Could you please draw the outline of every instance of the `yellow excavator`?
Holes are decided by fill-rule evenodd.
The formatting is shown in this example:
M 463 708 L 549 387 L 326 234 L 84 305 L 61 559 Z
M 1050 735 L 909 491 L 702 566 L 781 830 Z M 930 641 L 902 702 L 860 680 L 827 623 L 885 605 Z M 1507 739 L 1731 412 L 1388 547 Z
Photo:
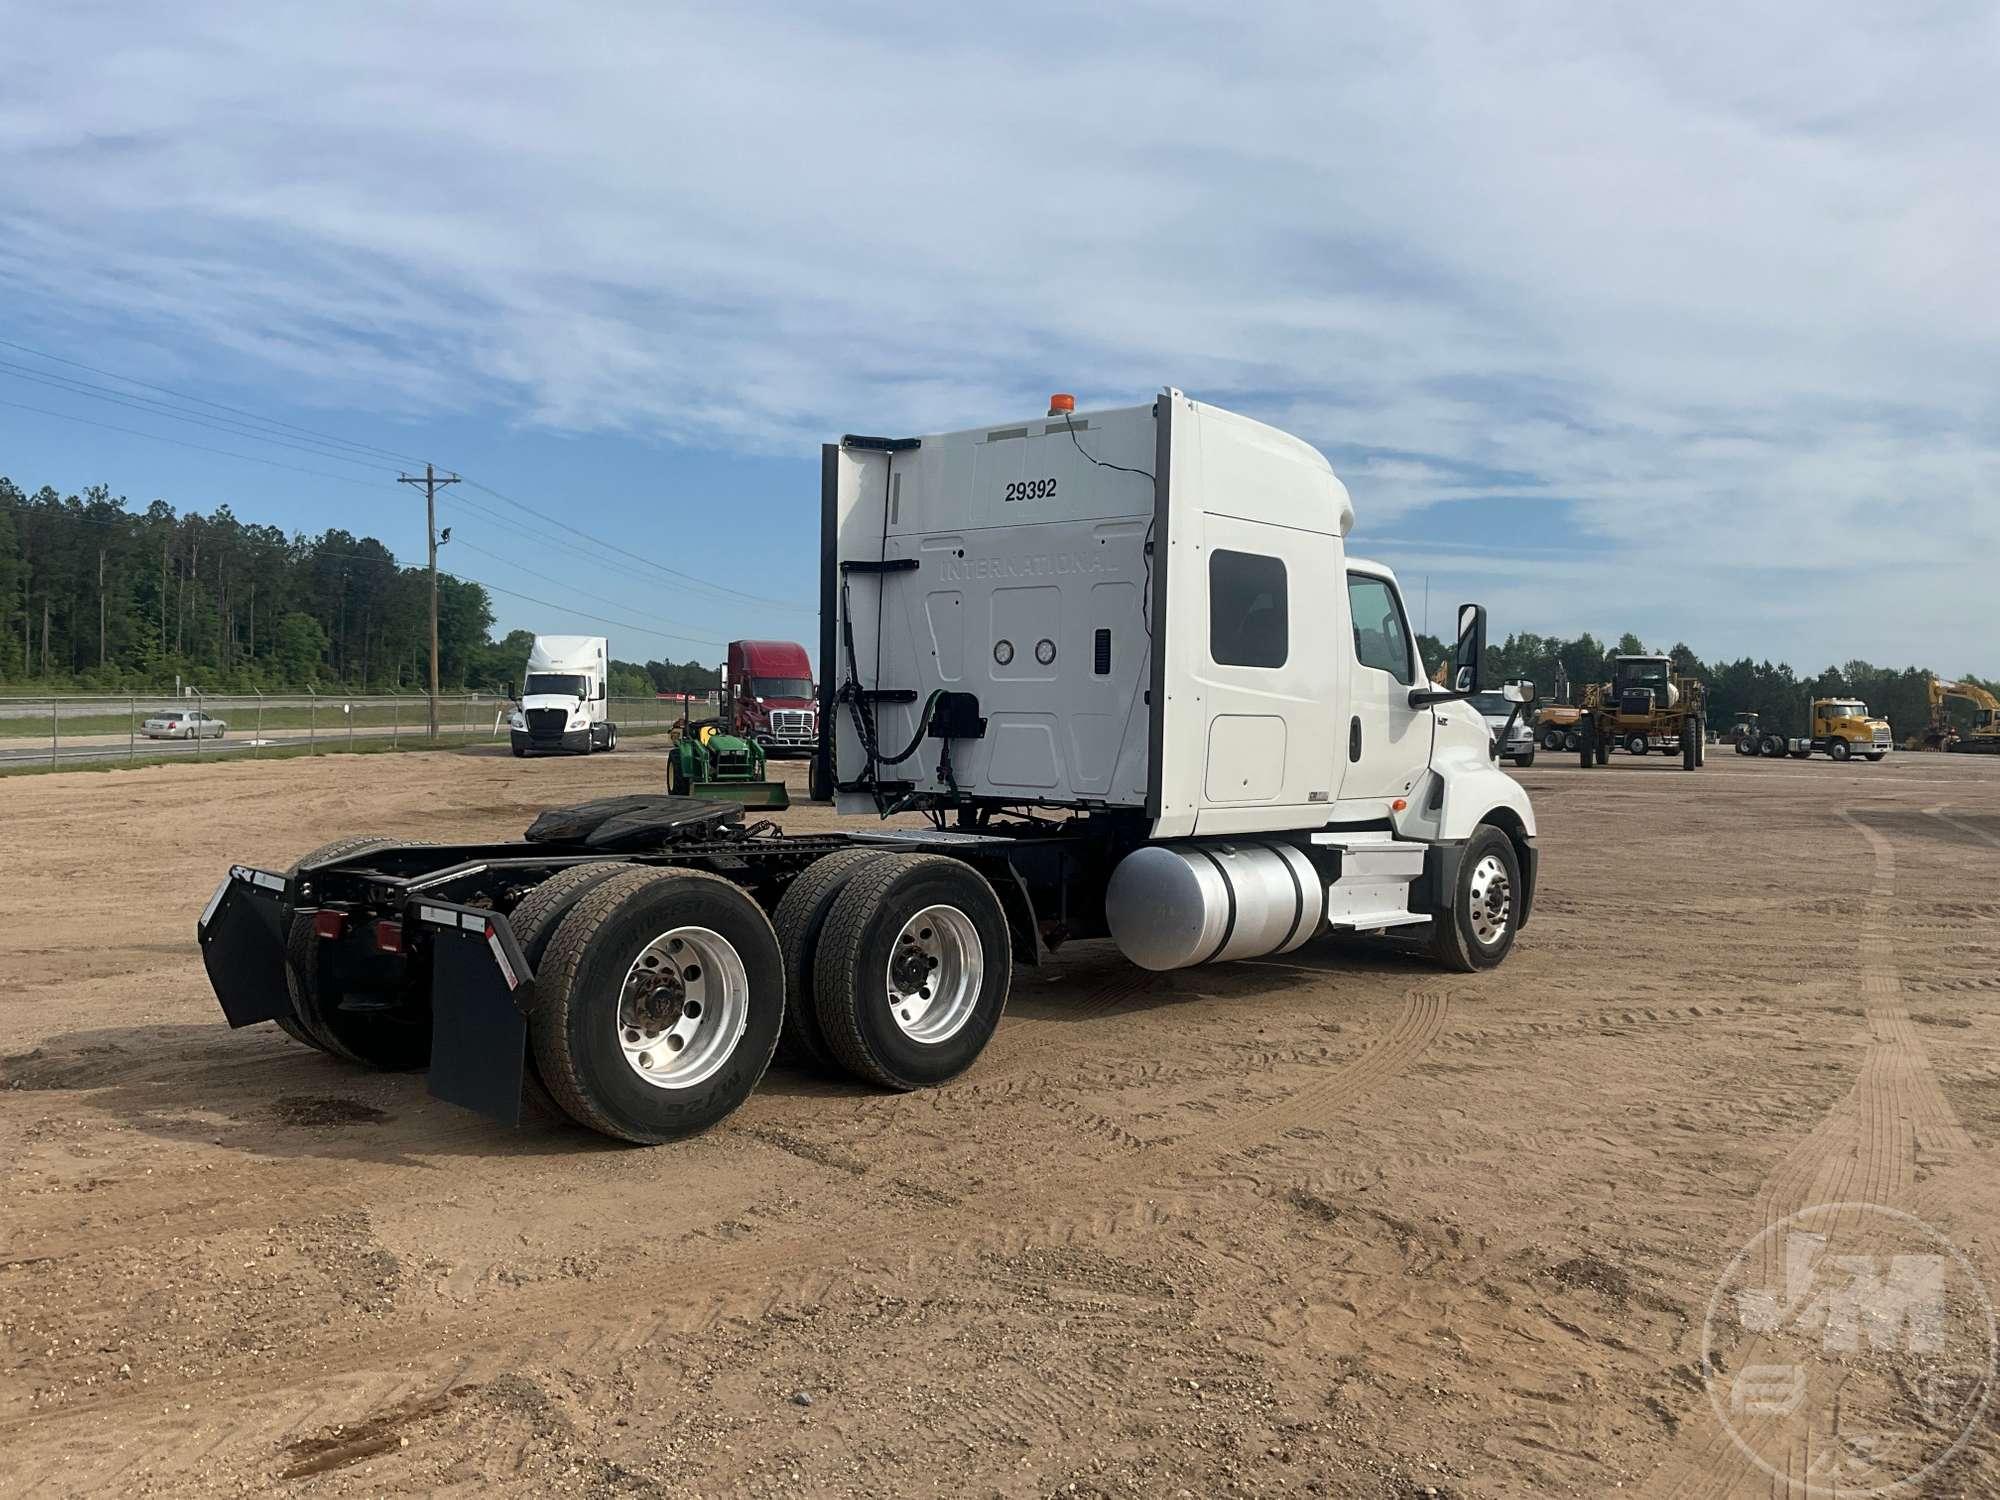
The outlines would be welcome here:
M 1930 720 L 1923 734 L 1924 748 L 1966 753 L 2000 753 L 2000 698 L 1976 683 L 1943 680 L 1933 677 L 1929 684 Z M 1950 719 L 1946 703 L 1954 699 L 1970 704 L 1974 711 L 1974 722 L 1969 730 L 1960 730 Z

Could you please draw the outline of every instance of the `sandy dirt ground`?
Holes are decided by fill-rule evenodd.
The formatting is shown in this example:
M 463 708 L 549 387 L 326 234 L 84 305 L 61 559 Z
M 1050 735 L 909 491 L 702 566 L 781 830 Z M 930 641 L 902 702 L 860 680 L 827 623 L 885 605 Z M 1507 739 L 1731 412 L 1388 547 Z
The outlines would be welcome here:
M 421 1077 L 349 1070 L 263 1026 L 230 1033 L 214 1007 L 192 937 L 196 913 L 230 860 L 282 866 L 330 837 L 373 830 L 429 839 L 511 836 L 543 805 L 663 785 L 662 755 L 637 747 L 584 761 L 449 753 L 61 774 L 0 785 L 0 1492 L 289 1495 L 1782 1496 L 1843 1436 L 1890 1420 L 1856 1354 L 1854 1396 L 1767 1473 L 1736 1442 L 1706 1387 L 1760 1357 L 1755 1330 L 1704 1331 L 1712 1295 L 1746 1244 L 1808 1204 L 1869 1202 L 1920 1216 L 2000 1287 L 2000 761 L 1905 754 L 1877 767 L 1714 758 L 1694 777 L 1664 758 L 1583 772 L 1558 759 L 1522 774 L 1541 815 L 1544 882 L 1534 921 L 1501 971 L 1451 976 L 1401 953 L 1319 944 L 1283 959 L 1146 976 L 1097 943 L 1020 974 L 1000 1033 L 974 1071 L 942 1091 L 902 1096 L 776 1070 L 736 1116 L 692 1143 L 624 1149 L 545 1116 L 512 1133 L 428 1098 Z M 1990 1407 L 1917 1494 L 2000 1494 L 2000 1433 Z M 1915 1440 L 1928 1462 L 1957 1430 L 1938 1419 Z M 1833 1249 L 1874 1246 L 1852 1220 L 1828 1228 Z M 1944 1310 L 1956 1332 L 1978 1323 L 1961 1298 Z

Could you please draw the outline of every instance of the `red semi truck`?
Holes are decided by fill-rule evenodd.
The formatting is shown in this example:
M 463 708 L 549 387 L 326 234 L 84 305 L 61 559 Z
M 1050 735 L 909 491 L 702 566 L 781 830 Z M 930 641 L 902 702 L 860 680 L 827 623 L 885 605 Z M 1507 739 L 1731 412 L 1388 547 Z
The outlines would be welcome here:
M 724 716 L 734 733 L 756 740 L 770 754 L 795 751 L 810 754 L 818 744 L 818 709 L 811 662 L 804 647 L 793 642 L 741 640 L 730 643 L 727 649 Z

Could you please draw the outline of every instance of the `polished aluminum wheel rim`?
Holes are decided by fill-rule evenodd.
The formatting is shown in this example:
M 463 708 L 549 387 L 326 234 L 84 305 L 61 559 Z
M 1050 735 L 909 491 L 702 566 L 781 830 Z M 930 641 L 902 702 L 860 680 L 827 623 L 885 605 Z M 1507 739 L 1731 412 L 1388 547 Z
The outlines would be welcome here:
M 1473 935 L 1483 945 L 1489 946 L 1499 941 L 1506 933 L 1511 917 L 1511 882 L 1504 865 L 1495 854 L 1482 857 L 1472 872 L 1469 890 L 1469 916 Z
M 647 1084 L 666 1089 L 687 1089 L 705 1082 L 727 1062 L 746 1029 L 749 1013 L 749 982 L 743 960 L 728 939 L 706 927 L 686 926 L 669 930 L 648 943 L 629 968 L 622 987 L 617 1024 L 620 1047 L 630 1068 Z
M 959 1033 L 977 1007 L 985 976 L 983 946 L 973 921 L 957 907 L 937 905 L 923 909 L 906 922 L 896 938 L 887 964 L 886 981 L 891 1018 L 903 1033 L 921 1044 L 939 1044 Z

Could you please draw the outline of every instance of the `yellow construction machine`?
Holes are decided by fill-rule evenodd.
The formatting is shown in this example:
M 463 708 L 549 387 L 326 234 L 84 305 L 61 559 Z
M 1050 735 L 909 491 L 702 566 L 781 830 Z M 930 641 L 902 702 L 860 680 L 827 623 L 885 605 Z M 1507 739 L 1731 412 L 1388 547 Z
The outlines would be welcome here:
M 1605 765 L 1614 745 L 1638 756 L 1654 750 L 1681 757 L 1683 770 L 1694 770 L 1705 763 L 1706 685 L 1697 679 L 1676 674 L 1669 656 L 1621 655 L 1613 658 L 1613 680 L 1587 687 L 1581 694 L 1578 749 L 1582 766 Z
M 1934 677 L 1929 682 L 1930 721 L 1923 734 L 1924 748 L 1966 753 L 2000 753 L 2000 699 L 1977 683 L 1941 680 Z M 1974 720 L 1970 730 L 1960 730 L 1950 719 L 1946 704 L 1953 699 L 1969 704 L 1974 709 Z

